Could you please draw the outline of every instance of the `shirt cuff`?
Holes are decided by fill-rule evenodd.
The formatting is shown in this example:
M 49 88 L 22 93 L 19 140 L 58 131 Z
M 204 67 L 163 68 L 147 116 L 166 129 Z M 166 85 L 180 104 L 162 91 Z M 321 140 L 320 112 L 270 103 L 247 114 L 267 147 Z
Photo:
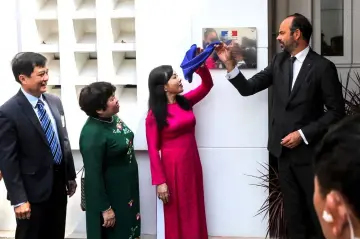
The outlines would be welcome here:
M 306 145 L 308 145 L 308 140 L 307 142 L 306 138 L 301 129 L 297 131 L 300 133 L 300 134 L 302 138 Z
M 25 202 L 21 202 L 23 203 L 20 203 L 12 206 L 15 208 L 16 208 L 24 204 L 25 204 Z
M 111 209 L 112 209 L 111 205 L 109 208 L 101 212 L 106 212 L 110 210 Z
M 236 66 L 233 70 L 226 74 L 226 78 L 229 80 L 230 80 L 236 77 L 240 72 L 240 71 Z

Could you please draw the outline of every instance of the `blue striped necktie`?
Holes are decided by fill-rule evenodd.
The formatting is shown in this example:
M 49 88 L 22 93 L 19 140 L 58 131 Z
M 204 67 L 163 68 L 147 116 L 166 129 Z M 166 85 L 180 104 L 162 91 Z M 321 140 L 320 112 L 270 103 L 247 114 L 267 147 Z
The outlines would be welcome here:
M 43 129 L 46 137 L 48 141 L 54 160 L 56 164 L 60 164 L 61 163 L 62 155 L 60 144 L 58 139 L 53 128 L 50 118 L 46 111 L 44 107 L 44 103 L 40 98 L 37 104 L 37 109 L 40 122 Z

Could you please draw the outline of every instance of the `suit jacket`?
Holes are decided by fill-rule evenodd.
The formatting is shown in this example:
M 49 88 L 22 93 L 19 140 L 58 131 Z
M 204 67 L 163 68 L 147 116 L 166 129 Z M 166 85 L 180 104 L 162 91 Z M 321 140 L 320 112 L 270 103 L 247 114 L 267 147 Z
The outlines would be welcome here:
M 249 96 L 273 86 L 272 114 L 270 117 L 271 124 L 269 133 L 268 148 L 271 153 L 279 158 L 282 152 L 281 139 L 290 133 L 301 129 L 309 145 L 301 144 L 295 149 L 299 155 L 299 160 L 306 163 L 311 162 L 309 156 L 305 151 L 312 150 L 326 132 L 329 126 L 335 123 L 345 116 L 345 103 L 342 93 L 342 86 L 339 80 L 337 70 L 335 66 L 332 62 L 311 50 L 311 48 L 303 63 L 292 90 L 289 95 L 290 73 L 290 54 L 283 52 L 275 55 L 270 64 L 265 69 L 258 73 L 248 80 L 240 73 L 230 81 L 242 96 Z M 323 106 L 327 107 L 326 113 Z
M 13 206 L 23 202 L 37 203 L 46 201 L 52 193 L 53 176 L 54 172 L 53 168 L 54 162 L 51 150 L 39 120 L 32 106 L 21 90 L 19 92 L 0 107 L 0 167 L 8 193 L 8 198 Z M 75 169 L 66 127 L 62 122 L 62 116 L 64 121 L 64 112 L 62 104 L 59 98 L 53 95 L 45 93 L 43 96 L 49 107 L 56 122 L 59 139 L 63 155 L 62 161 L 65 165 L 65 175 L 66 181 L 74 180 L 76 176 Z

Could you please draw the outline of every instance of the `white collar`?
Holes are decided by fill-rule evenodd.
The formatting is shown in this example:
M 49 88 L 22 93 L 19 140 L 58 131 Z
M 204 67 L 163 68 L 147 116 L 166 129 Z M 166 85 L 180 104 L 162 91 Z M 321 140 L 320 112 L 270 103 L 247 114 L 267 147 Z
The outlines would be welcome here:
M 301 62 L 302 63 L 303 63 L 306 57 L 310 50 L 310 48 L 308 45 L 307 47 L 295 55 L 296 59 L 297 60 Z
M 34 108 L 36 108 L 36 106 L 38 102 L 39 98 L 40 99 L 44 102 L 43 95 L 40 96 L 40 98 L 34 96 L 28 93 L 21 87 L 21 90 L 24 95 L 32 106 Z

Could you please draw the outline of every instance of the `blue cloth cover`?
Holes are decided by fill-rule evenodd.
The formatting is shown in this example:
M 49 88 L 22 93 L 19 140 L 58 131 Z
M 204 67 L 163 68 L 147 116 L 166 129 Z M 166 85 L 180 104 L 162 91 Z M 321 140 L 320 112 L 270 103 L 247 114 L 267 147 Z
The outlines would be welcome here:
M 215 41 L 210 44 L 205 48 L 203 52 L 196 56 L 197 45 L 195 44 L 194 43 L 186 53 L 184 58 L 180 66 L 182 68 L 185 80 L 186 80 L 190 83 L 192 82 L 192 78 L 193 74 L 206 60 L 212 53 L 214 50 L 216 45 L 222 43 L 219 41 Z M 230 40 L 226 42 L 227 45 L 232 41 Z

